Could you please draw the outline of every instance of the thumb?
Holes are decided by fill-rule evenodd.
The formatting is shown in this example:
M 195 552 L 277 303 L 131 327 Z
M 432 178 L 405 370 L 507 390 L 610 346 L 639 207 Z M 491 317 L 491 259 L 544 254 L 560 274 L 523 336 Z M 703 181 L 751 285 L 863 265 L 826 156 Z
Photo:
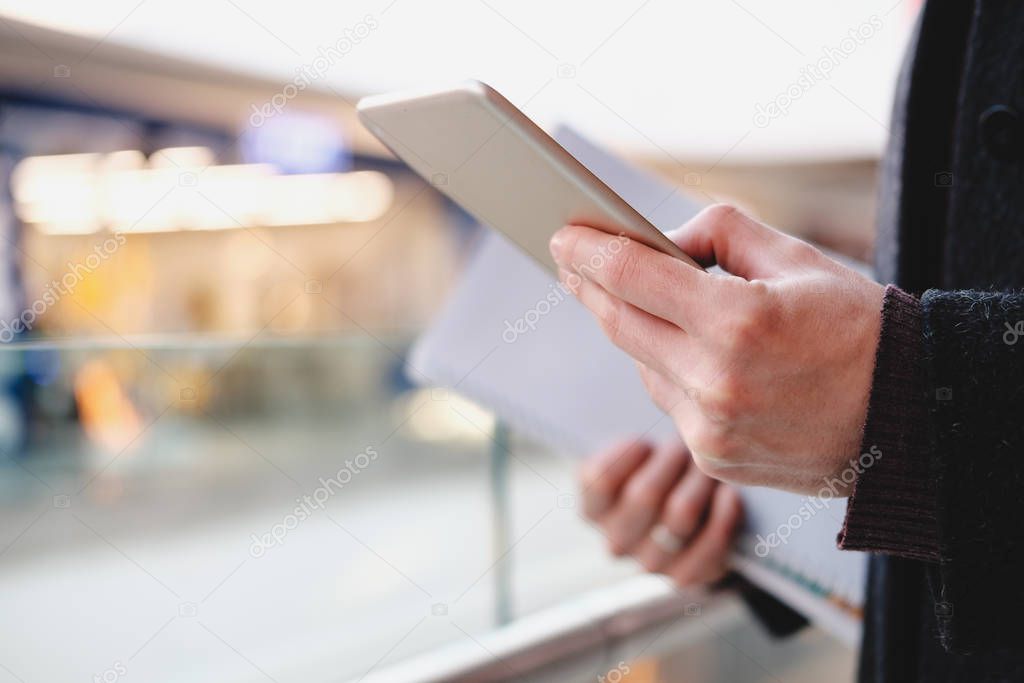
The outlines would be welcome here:
M 775 277 L 798 265 L 789 244 L 799 241 L 749 217 L 736 208 L 726 204 L 716 204 L 703 209 L 700 213 L 681 227 L 667 234 L 681 249 L 704 267 L 717 265 L 729 273 L 749 280 Z

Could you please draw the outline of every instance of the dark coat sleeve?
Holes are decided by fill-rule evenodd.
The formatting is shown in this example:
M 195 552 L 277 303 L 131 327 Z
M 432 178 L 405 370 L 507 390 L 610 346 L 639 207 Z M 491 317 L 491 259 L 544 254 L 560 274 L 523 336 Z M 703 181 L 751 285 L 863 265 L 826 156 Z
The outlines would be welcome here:
M 953 291 L 928 290 L 919 300 L 892 286 L 886 292 L 872 389 L 864 433 L 864 448 L 875 446 L 883 455 L 859 476 L 839 539 L 840 547 L 882 553 L 926 561 L 941 643 L 950 651 L 967 652 L 1024 646 L 1024 480 L 1024 294 L 1011 292 Z

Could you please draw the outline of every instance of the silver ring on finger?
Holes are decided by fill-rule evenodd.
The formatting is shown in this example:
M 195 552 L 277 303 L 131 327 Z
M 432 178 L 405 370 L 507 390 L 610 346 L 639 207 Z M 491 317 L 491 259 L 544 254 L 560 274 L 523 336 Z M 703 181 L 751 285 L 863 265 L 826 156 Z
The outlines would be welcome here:
M 678 553 L 682 548 L 685 542 L 683 538 L 673 532 L 664 524 L 658 524 L 651 529 L 650 538 L 657 546 L 670 555 Z

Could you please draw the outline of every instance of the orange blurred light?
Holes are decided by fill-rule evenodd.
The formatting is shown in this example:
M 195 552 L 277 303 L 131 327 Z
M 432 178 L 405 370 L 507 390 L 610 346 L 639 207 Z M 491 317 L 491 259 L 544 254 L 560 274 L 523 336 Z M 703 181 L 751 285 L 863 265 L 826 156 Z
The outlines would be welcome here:
M 118 453 L 128 447 L 137 437 L 142 427 L 142 422 L 137 411 L 125 392 L 113 369 L 105 361 L 93 360 L 86 363 L 74 377 L 74 394 L 82 426 L 88 438 L 105 450 Z

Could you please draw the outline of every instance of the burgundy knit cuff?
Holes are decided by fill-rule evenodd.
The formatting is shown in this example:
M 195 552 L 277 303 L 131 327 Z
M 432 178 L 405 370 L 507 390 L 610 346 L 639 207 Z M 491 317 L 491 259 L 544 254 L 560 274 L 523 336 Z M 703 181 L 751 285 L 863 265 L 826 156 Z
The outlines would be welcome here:
M 861 452 L 875 454 L 870 467 L 863 469 L 856 480 L 838 542 L 840 549 L 885 553 L 918 560 L 937 561 L 940 556 L 939 529 L 937 510 L 937 483 L 931 460 L 931 432 L 923 358 L 922 308 L 919 300 L 891 284 L 886 289 L 883 303 L 881 328 Z

